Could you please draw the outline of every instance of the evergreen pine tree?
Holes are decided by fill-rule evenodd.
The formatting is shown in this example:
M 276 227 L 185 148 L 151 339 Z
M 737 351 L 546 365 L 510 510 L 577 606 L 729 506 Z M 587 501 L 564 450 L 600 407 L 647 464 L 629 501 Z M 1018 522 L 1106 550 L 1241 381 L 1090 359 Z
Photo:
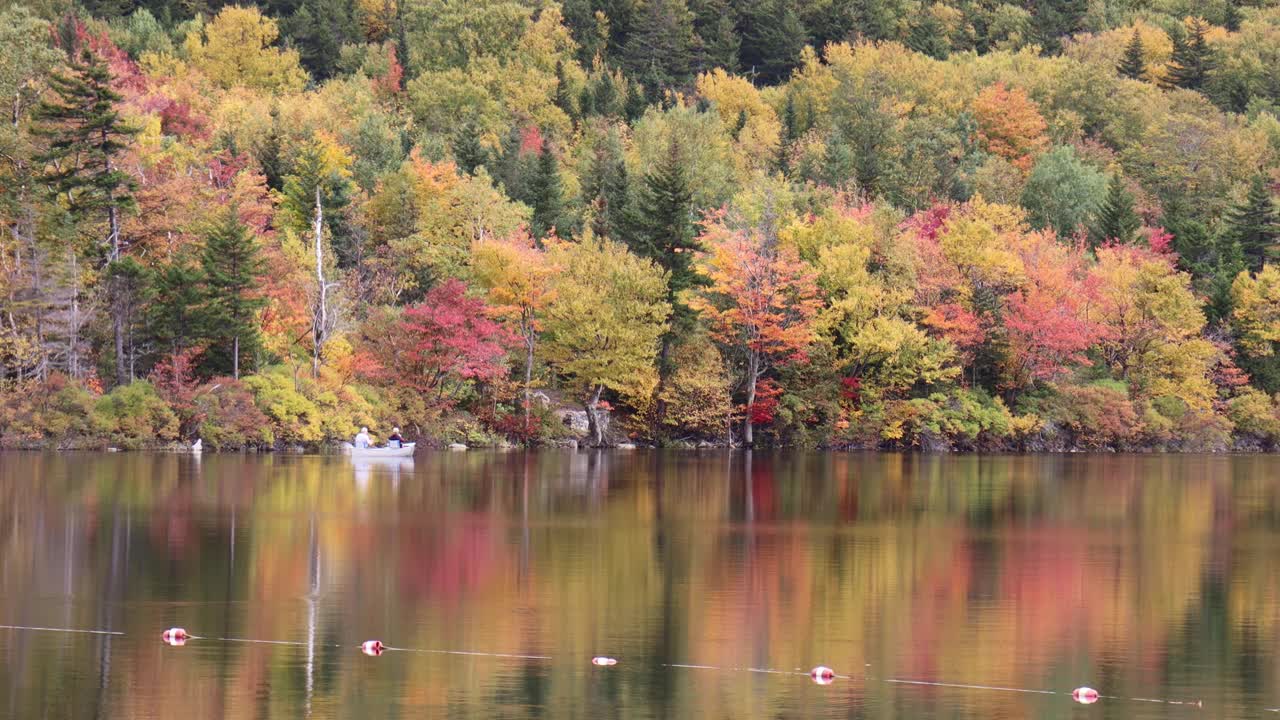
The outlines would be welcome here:
M 1273 248 L 1280 239 L 1280 214 L 1264 176 L 1260 172 L 1252 178 L 1246 197 L 1242 202 L 1229 210 L 1226 216 L 1225 237 L 1237 244 L 1246 266 L 1251 271 L 1257 272 L 1267 260 Z
M 32 133 L 47 140 L 47 149 L 35 158 L 47 167 L 41 179 L 59 197 L 64 200 L 73 217 L 79 220 L 98 213 L 105 213 L 108 223 L 107 252 L 110 262 L 118 259 L 122 249 L 119 224 L 120 211 L 133 206 L 132 194 L 136 187 L 132 177 L 115 167 L 115 157 L 125 149 L 128 139 L 138 131 L 125 124 L 114 106 L 122 97 L 110 88 L 111 75 L 104 61 L 87 47 L 68 61 L 69 73 L 54 73 L 49 80 L 52 97 L 40 102 L 32 112 L 36 123 Z
M 230 374 L 238 379 L 242 367 L 250 367 L 260 348 L 260 335 L 256 314 L 266 301 L 255 295 L 263 270 L 258 244 L 247 228 L 239 219 L 236 207 L 226 210 L 209 229 L 201 256 L 204 291 L 204 301 L 200 307 L 200 326 L 207 348 L 204 357 L 204 369 L 211 374 Z
M 731 72 L 736 72 L 739 66 L 739 56 L 741 45 L 741 39 L 736 28 L 736 14 L 732 6 L 725 0 L 711 0 L 704 4 L 696 14 L 696 28 L 700 44 L 703 64 L 708 67 L 721 67 Z
M 749 117 L 745 109 L 740 109 L 732 128 L 732 136 L 735 141 L 739 140 L 742 132 L 745 128 L 748 121 Z
M 1210 73 L 1215 69 L 1216 65 L 1206 39 L 1207 25 L 1198 18 L 1193 18 L 1189 31 L 1189 36 L 1185 38 L 1175 38 L 1173 51 L 1166 81 L 1166 86 L 1197 90 L 1203 87 Z
M 632 20 L 629 37 L 623 50 L 623 61 L 629 76 L 652 88 L 667 88 L 689 81 L 692 64 L 691 49 L 693 42 L 692 14 L 688 10 L 685 0 L 648 0 L 640 7 L 640 11 Z
M 549 143 L 544 140 L 529 184 L 527 200 L 532 208 L 530 231 L 539 240 L 548 236 L 553 230 L 557 230 L 562 234 L 566 234 L 569 230 L 564 223 L 565 206 L 563 194 L 563 187 L 557 161 Z
M 597 114 L 595 106 L 595 98 L 591 81 L 589 78 L 581 90 L 579 96 L 579 112 L 583 118 L 589 118 Z
M 478 167 L 486 164 L 488 154 L 480 141 L 479 131 L 475 124 L 468 122 L 459 128 L 452 141 L 452 149 L 455 160 L 462 171 L 473 176 Z
M 54 73 L 49 80 L 52 96 L 38 104 L 32 113 L 36 123 L 32 134 L 47 140 L 47 149 L 35 158 L 46 167 L 41 178 L 55 196 L 64 202 L 73 219 L 79 221 L 104 214 L 107 225 L 106 262 L 108 266 L 120 260 L 124 244 L 120 228 L 120 212 L 135 205 L 132 194 L 136 186 L 132 178 L 115 166 L 115 159 L 125 149 L 128 139 L 138 131 L 125 124 L 114 106 L 122 97 L 110 88 L 112 78 L 106 63 L 87 47 L 71 54 L 68 63 L 69 73 Z M 129 285 L 127 273 L 107 272 L 107 288 L 112 316 L 116 381 L 120 384 L 127 382 L 125 342 L 127 314 L 133 303 L 122 294 Z
M 282 207 L 295 228 L 303 234 L 310 231 L 316 200 L 316 189 L 320 190 L 322 207 L 325 213 L 325 225 L 329 228 L 332 247 L 340 268 L 353 267 L 359 252 L 356 244 L 357 238 L 343 211 L 351 202 L 353 184 L 350 178 L 332 170 L 325 160 L 323 146 L 314 142 L 303 146 L 298 154 L 291 173 L 284 180 Z
M 283 188 L 284 177 L 287 173 L 286 163 L 283 152 L 283 141 L 279 123 L 279 107 L 273 107 L 270 112 L 272 123 L 266 135 L 253 148 L 255 157 L 258 161 L 268 186 L 272 189 L 278 191 Z
M 695 269 L 694 258 L 699 249 L 694 222 L 694 200 L 682 150 L 677 137 L 670 138 L 668 151 L 656 168 L 645 175 L 642 187 L 632 212 L 631 231 L 627 238 L 628 244 L 638 255 L 651 259 L 666 271 L 668 279 L 667 300 L 672 309 L 671 323 L 662 335 L 658 361 L 659 381 L 655 392 L 656 398 L 653 431 L 655 436 L 659 436 L 665 420 L 666 410 L 663 389 L 673 370 L 671 349 L 676 340 L 687 332 L 694 323 L 695 313 L 682 299 L 685 291 L 706 283 L 705 278 Z
M 648 105 L 643 86 L 638 83 L 631 83 L 630 82 L 623 110 L 626 121 L 634 123 L 639 120 L 643 115 Z
M 939 60 L 945 60 L 949 55 L 951 47 L 946 35 L 946 28 L 933 13 L 925 11 L 918 21 L 911 23 L 906 45 L 911 49 Z
M 1237 0 L 1228 0 L 1224 11 L 1223 22 L 1224 28 L 1231 32 L 1238 32 L 1240 29 L 1240 25 L 1242 18 Z
M 355 8 L 352 0 L 304 0 L 297 10 L 283 22 L 283 33 L 298 50 L 302 65 L 318 80 L 328 79 L 336 73 L 340 51 L 343 45 L 364 40 L 355 16 Z
M 611 133 L 597 145 L 584 182 L 584 201 L 593 208 L 591 228 L 596 237 L 605 237 L 624 242 L 630 210 L 629 193 L 629 179 L 622 153 L 621 144 L 616 132 Z
M 657 167 L 645 175 L 629 223 L 627 243 L 636 254 L 653 260 L 669 273 L 669 299 L 673 308 L 673 325 L 689 320 L 690 310 L 679 299 L 681 291 L 700 285 L 702 278 L 694 268 L 694 256 L 700 247 L 696 240 L 696 229 L 693 222 L 694 208 L 691 184 L 685 164 L 684 154 L 678 139 L 672 136 L 666 153 Z
M 739 29 L 742 38 L 739 54 L 740 66 L 767 83 L 772 84 L 784 81 L 796 66 L 807 36 L 805 29 L 801 23 L 792 0 L 749 0 L 740 4 Z
M 1117 71 L 1121 76 L 1136 80 L 1142 80 L 1146 72 L 1146 66 L 1144 57 L 1145 49 L 1139 30 L 1135 27 L 1130 40 L 1126 47 L 1121 60 L 1117 66 Z
M 169 354 L 176 354 L 190 347 L 198 334 L 196 313 L 201 303 L 201 288 L 202 276 L 200 270 L 184 260 L 178 259 L 153 274 L 147 305 L 148 325 L 155 342 L 163 347 Z
M 1125 187 L 1122 179 L 1119 173 L 1114 173 L 1109 183 L 1107 195 L 1099 211 L 1093 238 L 1095 246 L 1110 241 L 1127 244 L 1132 242 L 1141 222 L 1134 208 L 1134 199 Z
M 572 121 L 579 118 L 578 110 L 575 105 L 565 73 L 564 65 L 561 60 L 557 60 L 555 67 L 556 87 L 554 97 L 554 102 Z
M 607 117 L 617 115 L 618 92 L 612 74 L 604 69 L 595 83 L 595 90 L 592 104 L 596 113 Z

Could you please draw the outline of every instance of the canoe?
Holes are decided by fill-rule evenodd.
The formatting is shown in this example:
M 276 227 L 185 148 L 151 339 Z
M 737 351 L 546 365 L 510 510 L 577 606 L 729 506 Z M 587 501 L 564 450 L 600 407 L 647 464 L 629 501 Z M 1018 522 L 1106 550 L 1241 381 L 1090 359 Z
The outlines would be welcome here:
M 343 443 L 344 452 L 355 458 L 388 458 L 413 457 L 416 443 L 406 443 L 399 448 L 382 447 L 356 448 L 351 443 Z

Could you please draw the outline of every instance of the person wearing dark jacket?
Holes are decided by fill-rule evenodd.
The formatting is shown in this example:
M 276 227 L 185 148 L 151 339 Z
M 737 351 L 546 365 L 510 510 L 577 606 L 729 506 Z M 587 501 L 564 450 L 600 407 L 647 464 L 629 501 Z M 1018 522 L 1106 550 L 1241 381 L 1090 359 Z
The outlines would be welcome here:
M 400 448 L 403 444 L 403 438 L 398 427 L 396 427 L 388 438 L 388 447 L 395 448 Z

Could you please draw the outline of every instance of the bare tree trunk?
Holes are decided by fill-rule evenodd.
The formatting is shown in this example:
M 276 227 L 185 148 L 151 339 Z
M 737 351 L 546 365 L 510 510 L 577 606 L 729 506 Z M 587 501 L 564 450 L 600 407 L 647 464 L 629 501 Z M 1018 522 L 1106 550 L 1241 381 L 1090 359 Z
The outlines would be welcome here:
M 238 380 L 240 376 L 239 375 L 239 337 L 237 334 L 233 341 L 233 377 Z
M 530 430 L 531 402 L 531 382 L 534 359 L 534 340 L 532 334 L 532 328 L 526 336 L 526 352 L 524 374 L 524 427 L 526 436 Z
M 655 404 L 650 433 L 655 441 L 662 445 L 663 432 L 667 411 L 667 403 L 664 396 L 667 382 L 671 369 L 669 365 L 672 338 L 669 332 L 662 335 L 658 360 L 658 378 L 654 392 Z
M 69 248 L 68 253 L 70 261 L 72 281 L 71 312 L 68 334 L 68 368 L 73 379 L 80 379 L 78 351 L 78 335 L 80 326 L 79 311 L 79 290 L 80 286 L 75 251 Z
M 603 389 L 603 385 L 598 385 L 594 390 L 586 406 L 586 412 L 588 420 L 589 430 L 593 447 L 602 447 L 604 444 L 604 439 L 603 430 L 598 415 L 598 406 Z
M 759 371 L 759 354 L 753 350 L 748 353 L 746 415 L 744 425 L 744 446 L 748 448 L 753 447 L 754 433 L 751 409 L 755 402 L 757 382 Z
M 128 377 L 125 356 L 125 316 L 127 308 L 120 295 L 122 291 L 119 280 L 111 275 L 108 279 L 108 290 L 110 296 L 115 356 L 115 371 L 117 384 L 124 385 Z M 108 210 L 109 228 L 108 242 L 109 246 L 109 263 L 116 263 L 121 257 L 119 218 L 119 208 L 113 204 Z M 111 169 L 110 162 L 107 169 Z
M 326 338 L 328 325 L 327 308 L 327 292 L 328 288 L 324 275 L 323 252 L 323 212 L 320 188 L 317 184 L 315 195 L 315 210 L 313 223 L 318 291 L 318 303 L 313 320 L 313 377 L 318 377 L 318 373 L 322 348 Z

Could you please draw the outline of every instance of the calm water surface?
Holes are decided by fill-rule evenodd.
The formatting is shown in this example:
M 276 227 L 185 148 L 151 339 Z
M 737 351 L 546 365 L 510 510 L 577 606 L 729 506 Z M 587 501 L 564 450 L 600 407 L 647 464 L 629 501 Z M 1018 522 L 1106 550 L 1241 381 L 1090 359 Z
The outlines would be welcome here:
M 1277 718 L 1280 696 L 1280 457 L 1116 456 L 955 457 L 736 453 L 467 453 L 427 454 L 404 464 L 354 464 L 343 458 L 0 453 L 0 624 L 112 631 L 103 635 L 0 629 L 0 716 L 10 718 L 793 718 Z M 1201 701 L 1204 708 L 1112 698 L 1086 708 L 1070 701 L 1069 690 L 1085 683 L 1116 697 Z M 819 663 L 853 676 L 821 688 L 802 675 L 747 671 L 807 669 Z M 178 649 L 161 644 L 160 631 L 175 625 L 205 637 L 282 643 L 200 639 Z M 1048 694 L 894 683 L 887 678 L 1053 691 Z M 408 650 L 365 658 L 357 646 L 371 637 Z M 592 667 L 592 655 L 618 657 L 613 668 Z

